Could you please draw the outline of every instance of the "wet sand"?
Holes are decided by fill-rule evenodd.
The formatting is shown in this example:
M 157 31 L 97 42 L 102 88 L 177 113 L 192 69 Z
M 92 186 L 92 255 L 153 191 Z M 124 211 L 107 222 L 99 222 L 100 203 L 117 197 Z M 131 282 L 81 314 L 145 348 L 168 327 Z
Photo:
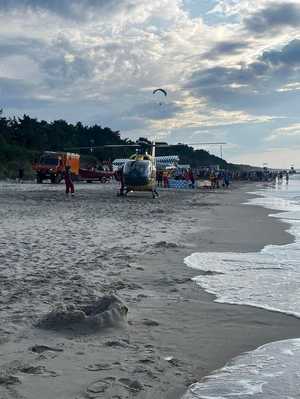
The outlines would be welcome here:
M 162 191 L 159 200 L 152 201 L 150 194 L 142 193 L 123 198 L 115 197 L 115 186 L 95 184 L 78 184 L 76 198 L 65 198 L 63 185 L 12 185 L 0 183 L 0 282 L 1 286 L 0 365 L 0 398 L 52 399 L 115 398 L 161 399 L 179 398 L 189 385 L 223 365 L 234 356 L 271 341 L 299 336 L 300 321 L 295 318 L 250 307 L 219 304 L 190 279 L 198 273 L 184 265 L 183 259 L 195 251 L 256 251 L 269 243 L 284 244 L 292 240 L 283 223 L 267 216 L 271 211 L 258 207 L 241 205 L 249 196 L 246 191 L 255 189 L 254 185 L 236 185 L 230 191 L 204 192 L 182 192 Z M 127 318 L 117 307 L 99 323 L 82 314 L 82 310 L 90 306 L 95 307 L 97 300 L 107 294 L 115 294 L 128 309 Z M 49 328 L 40 322 L 59 304 L 77 318 L 61 328 L 61 319 L 57 318 L 57 328 Z

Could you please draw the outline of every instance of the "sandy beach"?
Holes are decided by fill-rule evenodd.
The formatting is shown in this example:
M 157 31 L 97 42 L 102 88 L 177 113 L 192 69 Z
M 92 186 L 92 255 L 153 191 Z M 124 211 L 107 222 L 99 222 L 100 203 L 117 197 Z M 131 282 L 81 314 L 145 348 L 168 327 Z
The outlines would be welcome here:
M 63 186 L 0 183 L 0 282 L 1 286 L 0 365 L 0 398 L 49 399 L 119 398 L 156 399 L 179 399 L 189 386 L 242 352 L 254 349 L 268 342 L 299 336 L 300 321 L 296 318 L 247 306 L 225 305 L 214 302 L 214 297 L 203 290 L 191 280 L 198 272 L 184 265 L 184 258 L 194 252 L 209 251 L 233 251 L 246 252 L 257 251 L 269 244 L 286 244 L 294 239 L 286 231 L 288 226 L 276 219 L 268 217 L 270 211 L 260 207 L 242 204 L 252 196 L 247 193 L 256 189 L 255 184 L 236 184 L 229 190 L 203 192 L 195 191 L 161 191 L 159 198 L 154 201 L 145 193 L 131 195 L 127 198 L 116 197 L 116 186 L 93 184 L 80 184 L 74 198 L 65 198 Z M 110 300 L 109 306 L 100 301 L 104 296 Z

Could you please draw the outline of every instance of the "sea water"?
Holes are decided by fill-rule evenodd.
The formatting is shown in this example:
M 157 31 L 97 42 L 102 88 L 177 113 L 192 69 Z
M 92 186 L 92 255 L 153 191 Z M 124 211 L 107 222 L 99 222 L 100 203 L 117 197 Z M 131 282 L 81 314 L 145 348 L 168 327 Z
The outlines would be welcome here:
M 185 259 L 185 263 L 190 267 L 206 272 L 212 272 L 195 277 L 195 281 L 208 292 L 214 294 L 217 302 L 224 303 L 248 305 L 276 311 L 295 316 L 300 318 L 300 175 L 295 175 L 290 180 L 288 185 L 284 180 L 271 187 L 258 191 L 259 197 L 249 201 L 250 204 L 262 206 L 279 211 L 284 211 L 270 216 L 280 218 L 290 224 L 289 232 L 294 236 L 294 242 L 287 245 L 268 245 L 257 253 L 195 253 Z M 234 399 L 238 398 L 283 399 L 293 399 L 300 398 L 300 329 L 298 339 L 281 341 L 265 345 L 254 351 L 243 354 L 229 363 L 222 369 L 207 377 L 203 382 L 192 385 L 183 399 Z

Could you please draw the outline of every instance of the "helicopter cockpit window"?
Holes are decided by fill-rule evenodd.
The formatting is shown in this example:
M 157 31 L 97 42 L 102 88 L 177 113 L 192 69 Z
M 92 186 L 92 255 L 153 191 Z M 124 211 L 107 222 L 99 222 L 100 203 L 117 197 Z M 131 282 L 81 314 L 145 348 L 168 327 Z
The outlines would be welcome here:
M 151 170 L 151 163 L 146 161 L 129 161 L 131 162 L 127 162 L 124 167 L 124 174 L 130 174 L 135 173 L 142 176 L 147 176 Z

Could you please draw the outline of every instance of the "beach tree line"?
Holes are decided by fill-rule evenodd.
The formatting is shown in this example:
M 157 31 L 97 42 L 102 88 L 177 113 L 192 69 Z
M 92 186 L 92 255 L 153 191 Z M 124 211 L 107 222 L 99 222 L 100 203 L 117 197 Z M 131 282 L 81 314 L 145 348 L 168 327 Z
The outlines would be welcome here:
M 5 117 L 2 110 L 0 111 L 0 177 L 13 177 L 20 166 L 24 167 L 27 174 L 31 174 L 31 163 L 38 159 L 40 155 L 43 151 L 63 151 L 80 152 L 83 159 L 90 159 L 95 161 L 112 160 L 116 158 L 126 158 L 132 154 L 132 149 L 128 148 L 96 148 L 108 144 L 129 144 L 134 142 L 128 139 L 122 139 L 120 135 L 120 131 L 115 131 L 107 127 L 103 127 L 99 125 L 86 126 L 79 122 L 75 124 L 69 123 L 64 120 L 57 120 L 50 122 L 33 118 L 25 114 L 23 117 Z M 158 149 L 156 154 L 161 155 L 178 154 L 182 163 L 188 163 L 195 167 L 216 164 L 226 167 L 226 162 L 219 158 L 214 156 L 203 150 L 194 150 L 193 148 L 183 144 L 177 147 Z

